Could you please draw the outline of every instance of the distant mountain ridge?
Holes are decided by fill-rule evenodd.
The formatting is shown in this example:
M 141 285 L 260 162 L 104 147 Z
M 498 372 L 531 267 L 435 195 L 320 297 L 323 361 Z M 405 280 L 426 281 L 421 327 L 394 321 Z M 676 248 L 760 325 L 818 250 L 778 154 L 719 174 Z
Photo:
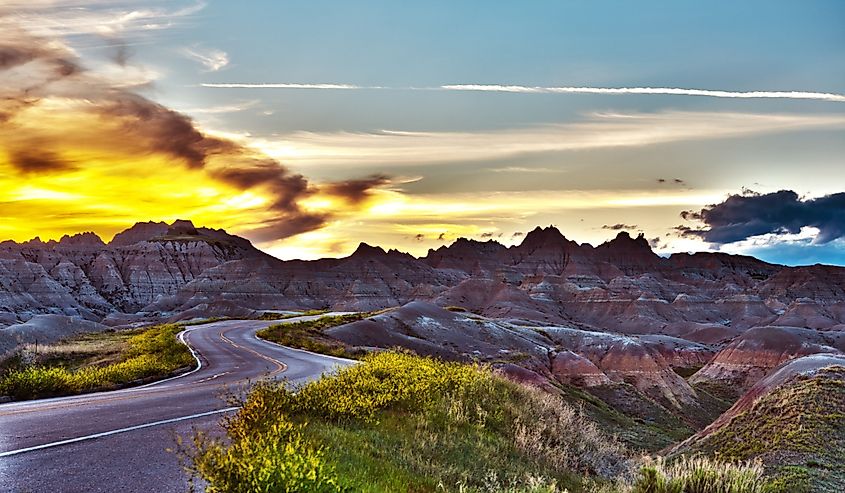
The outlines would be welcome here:
M 491 240 L 484 242 L 461 238 L 418 259 L 406 253 L 363 244 L 350 256 L 309 261 L 281 261 L 254 248 L 249 241 L 219 230 L 197 227 L 188 220 L 171 223 L 139 223 L 119 234 L 107 245 L 94 233 L 81 233 L 55 241 L 1 242 L 0 247 L 0 327 L 19 324 L 41 315 L 67 316 L 111 326 L 150 320 L 190 318 L 196 316 L 235 315 L 266 309 L 330 308 L 337 310 L 369 310 L 400 306 L 419 300 L 441 306 L 459 306 L 479 315 L 544 324 L 556 324 L 588 330 L 629 334 L 662 334 L 707 344 L 730 340 L 751 327 L 788 324 L 823 329 L 845 325 L 845 268 L 826 266 L 788 267 L 770 264 L 750 257 L 713 253 L 677 254 L 665 259 L 653 253 L 646 240 L 621 231 L 614 239 L 595 247 L 568 240 L 556 227 L 534 228 L 519 245 L 507 247 Z
M 492 240 L 482 242 L 461 238 L 420 258 L 394 250 L 389 251 L 362 243 L 350 257 L 312 261 L 280 261 L 254 248 L 249 241 L 219 230 L 197 227 L 190 221 L 178 220 L 173 223 L 155 222 L 139 223 L 118 234 L 107 244 L 90 231 L 45 242 L 37 238 L 20 244 L 8 240 L 0 244 L 0 321 L 44 313 L 71 315 L 99 322 L 111 313 L 175 314 L 199 304 L 229 301 L 249 309 L 308 307 L 368 309 L 399 305 L 416 299 L 471 304 L 473 310 L 544 320 L 567 320 L 624 326 L 665 325 L 674 322 L 720 323 L 727 318 L 746 327 L 791 316 L 819 316 L 835 324 L 844 321 L 821 314 L 789 313 L 792 302 L 804 298 L 825 304 L 845 297 L 845 269 L 831 266 L 783 267 L 747 257 L 715 253 L 677 254 L 665 259 L 655 255 L 642 235 L 633 238 L 626 232 L 596 247 L 567 240 L 555 227 L 537 228 L 527 234 L 520 245 L 506 247 Z M 582 306 L 599 301 L 609 303 L 602 313 L 584 314 Z M 673 305 L 698 312 L 692 319 L 671 314 Z M 642 309 L 658 301 L 668 306 L 648 308 L 657 324 L 645 319 Z M 738 321 L 730 305 L 744 305 L 744 312 Z

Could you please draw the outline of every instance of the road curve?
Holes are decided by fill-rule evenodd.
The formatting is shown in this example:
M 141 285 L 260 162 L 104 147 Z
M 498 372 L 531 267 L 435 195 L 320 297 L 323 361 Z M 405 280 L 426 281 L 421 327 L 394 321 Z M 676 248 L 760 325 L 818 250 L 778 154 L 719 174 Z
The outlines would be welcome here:
M 266 377 L 285 378 L 294 383 L 306 382 L 340 366 L 349 365 L 349 361 L 280 346 L 255 338 L 256 331 L 277 322 L 259 321 L 225 321 L 188 328 L 183 337 L 201 361 L 199 369 L 180 377 L 136 388 L 70 397 L 0 404 L 0 491 L 14 493 L 63 492 L 185 492 L 188 488 L 188 479 L 181 466 L 179 456 L 172 452 L 178 435 L 186 436 L 194 429 L 218 429 L 221 416 L 234 411 L 226 399 L 227 395 L 242 393 L 248 383 Z M 300 317 L 289 321 L 303 320 L 316 317 Z

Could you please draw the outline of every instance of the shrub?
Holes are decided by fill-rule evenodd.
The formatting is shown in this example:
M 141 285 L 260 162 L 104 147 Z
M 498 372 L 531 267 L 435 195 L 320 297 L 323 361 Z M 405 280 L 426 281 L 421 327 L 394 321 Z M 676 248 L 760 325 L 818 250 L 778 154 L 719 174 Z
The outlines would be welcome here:
M 762 493 L 772 491 L 763 476 L 763 469 L 759 464 L 749 463 L 735 464 L 718 462 L 702 457 L 683 457 L 671 462 L 660 459 L 651 464 L 643 466 L 638 477 L 630 491 L 632 493 Z
M 302 436 L 303 425 L 297 425 L 284 418 L 278 418 L 258 432 L 240 435 L 227 445 L 207 440 L 201 435 L 196 438 L 197 451 L 194 456 L 193 471 L 205 478 L 208 484 L 206 491 L 211 493 L 298 492 L 330 493 L 347 491 L 338 482 L 333 470 L 324 463 L 321 450 L 308 444 Z

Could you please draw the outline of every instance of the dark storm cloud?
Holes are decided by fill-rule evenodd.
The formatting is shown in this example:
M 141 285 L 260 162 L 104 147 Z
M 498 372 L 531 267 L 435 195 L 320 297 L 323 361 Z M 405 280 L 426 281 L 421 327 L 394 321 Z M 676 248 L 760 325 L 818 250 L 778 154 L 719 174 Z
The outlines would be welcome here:
M 327 184 L 325 188 L 327 192 L 333 195 L 341 197 L 353 204 L 357 204 L 368 198 L 371 194 L 372 190 L 379 187 L 390 183 L 390 178 L 384 175 L 373 175 L 366 178 L 349 180 Z
M 698 236 L 706 241 L 721 244 L 739 241 L 754 236 L 766 234 L 799 233 L 802 227 L 814 227 L 820 229 L 815 243 L 823 244 L 845 236 L 845 192 L 833 194 L 813 199 L 802 200 L 796 192 L 789 190 L 782 190 L 774 193 L 733 195 L 721 203 L 709 206 L 697 211 L 684 211 L 681 215 L 684 219 L 702 221 L 707 229 L 677 228 L 683 236 Z
M 50 151 L 42 151 L 34 150 L 12 152 L 9 156 L 9 163 L 19 172 L 25 174 L 35 174 L 48 173 L 75 169 L 74 165 L 62 159 Z
M 603 225 L 601 229 L 616 230 L 636 229 L 639 227 L 636 225 L 632 225 L 621 223 L 616 223 L 618 224 L 610 225 Z
M 254 241 L 259 242 L 271 241 L 289 237 L 305 232 L 314 230 L 324 226 L 327 216 L 316 214 L 309 214 L 298 211 L 292 211 L 292 212 L 280 214 L 278 218 L 274 220 L 266 221 L 258 227 L 247 230 L 245 234 Z

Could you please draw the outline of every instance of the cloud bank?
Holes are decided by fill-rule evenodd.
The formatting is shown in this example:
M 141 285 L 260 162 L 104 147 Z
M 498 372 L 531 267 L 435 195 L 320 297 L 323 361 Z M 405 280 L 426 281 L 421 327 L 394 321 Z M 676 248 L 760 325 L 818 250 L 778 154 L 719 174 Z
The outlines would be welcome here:
M 798 234 L 806 227 L 815 228 L 819 231 L 812 242 L 816 244 L 824 244 L 845 237 L 845 192 L 837 193 L 816 198 L 802 199 L 796 192 L 789 190 L 782 190 L 777 192 L 762 194 L 731 195 L 724 202 L 706 207 L 698 211 L 686 211 L 681 214 L 684 219 L 702 221 L 707 229 L 696 229 L 681 227 L 681 235 L 699 237 L 708 242 L 722 244 L 737 242 L 756 236 L 771 234 Z

